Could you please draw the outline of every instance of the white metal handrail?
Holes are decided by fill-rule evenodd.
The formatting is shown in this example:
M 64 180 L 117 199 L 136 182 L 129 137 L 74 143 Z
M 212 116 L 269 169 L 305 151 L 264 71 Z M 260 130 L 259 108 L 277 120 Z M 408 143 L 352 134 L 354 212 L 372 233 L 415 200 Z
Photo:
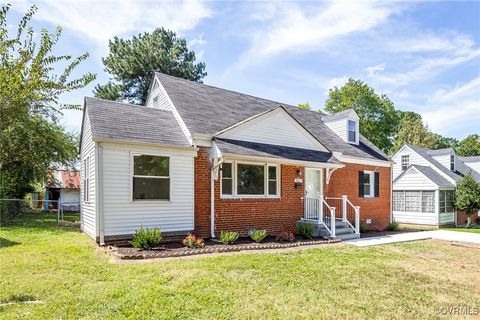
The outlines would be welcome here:
M 323 196 L 317 197 L 305 197 L 304 218 L 308 220 L 316 220 L 323 225 L 333 238 L 336 233 L 335 229 L 336 213 L 336 208 L 329 205 Z M 324 206 L 331 214 L 327 217 L 324 216 Z

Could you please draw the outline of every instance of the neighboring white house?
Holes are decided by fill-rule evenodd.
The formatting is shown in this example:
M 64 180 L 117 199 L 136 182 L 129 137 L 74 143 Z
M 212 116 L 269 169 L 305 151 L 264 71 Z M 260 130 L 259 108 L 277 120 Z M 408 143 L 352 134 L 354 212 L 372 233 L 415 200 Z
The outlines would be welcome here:
M 475 178 L 480 182 L 480 157 L 458 157 L 453 149 L 430 150 L 406 144 L 391 157 L 395 163 L 393 169 L 393 219 L 398 222 L 405 223 L 437 226 L 451 224 L 464 224 L 465 216 L 457 213 L 454 208 L 454 196 L 457 181 L 466 174 L 471 171 Z
M 78 212 L 80 209 L 80 175 L 78 171 L 56 170 L 51 172 L 48 180 L 45 185 L 45 196 L 44 209 L 53 208 L 59 208 L 63 206 L 64 210 L 74 211 Z

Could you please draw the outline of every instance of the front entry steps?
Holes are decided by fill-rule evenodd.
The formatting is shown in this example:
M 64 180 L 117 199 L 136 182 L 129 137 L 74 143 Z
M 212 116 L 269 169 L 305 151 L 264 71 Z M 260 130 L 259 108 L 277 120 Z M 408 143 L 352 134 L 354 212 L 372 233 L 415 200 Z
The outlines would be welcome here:
M 313 237 L 322 237 L 332 239 L 341 239 L 342 241 L 356 239 L 360 238 L 360 234 L 355 234 L 355 231 L 350 227 L 348 223 L 340 220 L 335 220 L 335 231 L 336 237 L 330 237 L 330 232 L 326 229 L 324 225 L 319 223 L 318 220 L 303 219 L 298 222 L 313 224 Z M 327 219 L 327 226 L 331 225 L 329 219 Z

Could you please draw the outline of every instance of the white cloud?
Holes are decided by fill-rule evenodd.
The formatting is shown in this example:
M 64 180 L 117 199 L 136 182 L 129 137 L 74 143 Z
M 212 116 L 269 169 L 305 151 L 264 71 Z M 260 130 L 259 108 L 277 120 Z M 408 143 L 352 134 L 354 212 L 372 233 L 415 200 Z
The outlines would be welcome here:
M 264 19 L 264 25 L 256 30 L 252 35 L 251 46 L 240 58 L 239 67 L 254 63 L 266 58 L 285 53 L 298 52 L 303 52 L 325 48 L 336 39 L 354 33 L 367 31 L 386 21 L 388 17 L 399 10 L 398 6 L 389 2 L 371 1 L 361 1 L 334 1 L 314 6 L 300 6 L 295 3 L 278 2 L 275 9 L 270 8 L 266 15 L 255 14 L 254 18 L 258 20 Z
M 207 41 L 203 39 L 203 33 L 198 36 L 198 37 L 191 40 L 188 43 L 190 47 L 206 45 Z
M 371 77 L 385 70 L 386 63 L 382 63 L 377 65 L 365 68 L 364 72 L 365 71 L 367 75 L 367 76 Z
M 69 29 L 89 38 L 95 41 L 98 47 L 106 48 L 109 41 L 113 36 L 148 31 L 161 26 L 179 32 L 192 29 L 203 19 L 211 16 L 212 12 L 207 8 L 203 2 L 198 0 L 186 1 L 135 1 L 121 0 L 113 1 L 109 0 L 95 1 L 86 0 L 64 1 L 49 0 L 51 1 L 17 1 L 12 8 L 24 11 L 28 7 L 34 4 L 39 7 L 38 13 L 34 16 L 34 19 L 46 21 L 56 25 L 60 25 L 65 29 Z
M 433 96 L 426 101 L 426 109 L 430 111 L 421 112 L 423 118 L 433 131 L 447 134 L 458 129 L 471 127 L 478 130 L 480 121 L 480 76 L 468 82 L 454 87 L 449 90 L 442 89 L 437 91 Z

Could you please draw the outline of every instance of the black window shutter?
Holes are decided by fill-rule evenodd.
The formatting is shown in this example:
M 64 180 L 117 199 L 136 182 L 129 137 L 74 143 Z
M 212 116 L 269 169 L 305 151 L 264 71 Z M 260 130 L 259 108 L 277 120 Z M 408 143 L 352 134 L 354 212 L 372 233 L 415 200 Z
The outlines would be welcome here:
M 364 177 L 364 173 L 363 171 L 359 171 L 359 181 L 358 185 L 359 189 L 359 197 L 364 197 L 364 183 L 363 185 Z
M 375 197 L 379 197 L 379 184 L 380 186 L 379 172 L 375 172 L 374 179 L 375 182 L 374 187 L 374 195 Z

